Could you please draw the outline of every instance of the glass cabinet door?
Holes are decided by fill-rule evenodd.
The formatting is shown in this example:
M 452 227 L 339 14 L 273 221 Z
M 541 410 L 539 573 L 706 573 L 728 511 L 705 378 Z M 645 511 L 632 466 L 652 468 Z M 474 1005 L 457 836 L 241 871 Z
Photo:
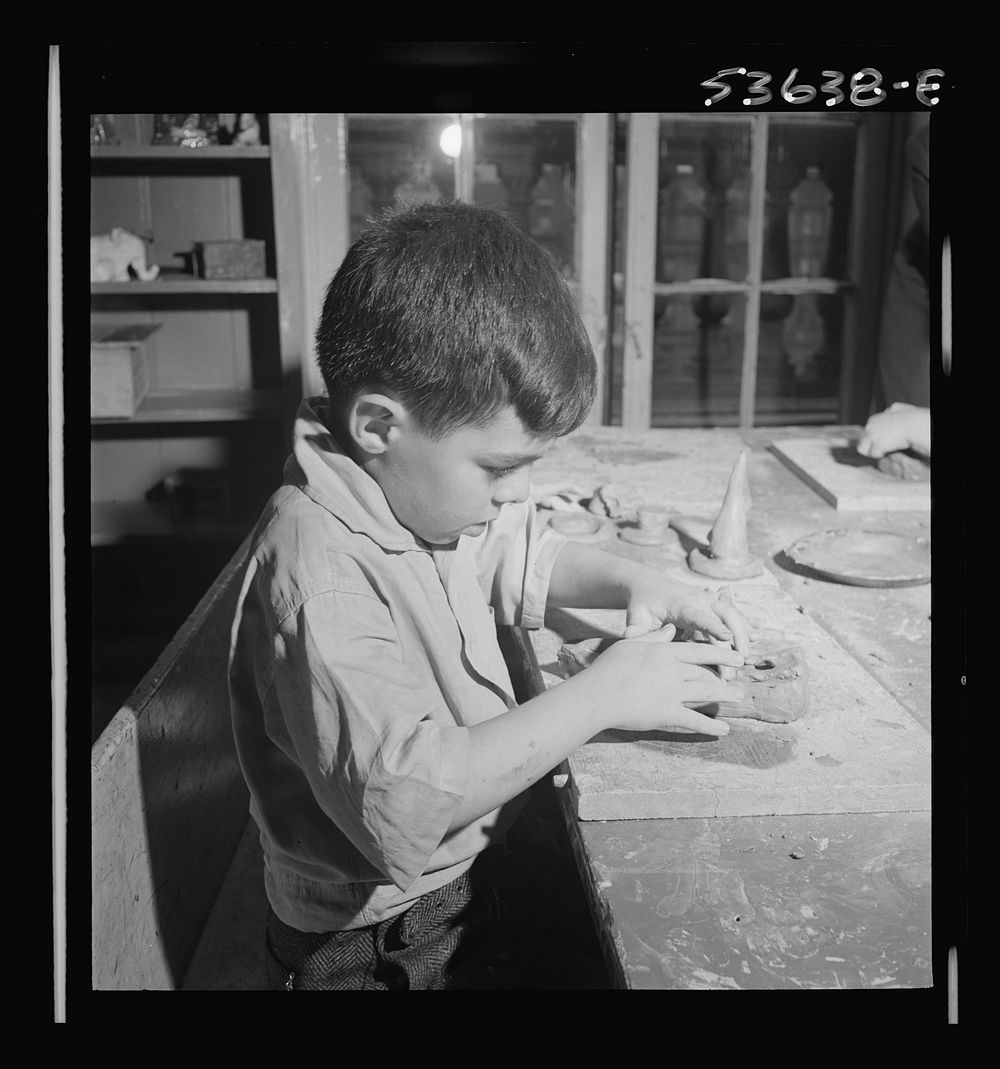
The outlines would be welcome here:
M 885 226 L 885 178 L 894 116 L 822 115 L 695 116 L 636 113 L 616 123 L 616 334 L 612 358 L 611 421 L 632 427 L 856 422 L 859 375 L 869 374 L 873 363 Z
M 350 236 L 353 241 L 374 214 L 395 203 L 415 203 L 456 198 L 501 211 L 549 253 L 574 292 L 598 360 L 600 389 L 590 419 L 599 422 L 604 418 L 609 279 L 607 265 L 610 150 L 610 116 L 603 114 L 474 114 L 394 115 L 353 113 L 346 116 L 346 192 Z M 579 226 L 586 212 L 587 228 Z

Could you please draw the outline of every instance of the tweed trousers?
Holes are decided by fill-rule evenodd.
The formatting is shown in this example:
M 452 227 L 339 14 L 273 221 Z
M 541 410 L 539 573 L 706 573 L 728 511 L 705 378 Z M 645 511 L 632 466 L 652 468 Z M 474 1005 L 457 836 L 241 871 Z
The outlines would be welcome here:
M 401 915 L 368 927 L 321 933 L 303 933 L 283 923 L 269 907 L 266 930 L 267 989 L 302 990 L 379 990 L 514 989 L 530 986 L 559 952 L 551 943 L 559 938 L 559 920 L 553 893 L 559 846 L 546 822 L 527 808 L 508 831 L 505 841 L 484 851 L 461 877 L 422 898 Z

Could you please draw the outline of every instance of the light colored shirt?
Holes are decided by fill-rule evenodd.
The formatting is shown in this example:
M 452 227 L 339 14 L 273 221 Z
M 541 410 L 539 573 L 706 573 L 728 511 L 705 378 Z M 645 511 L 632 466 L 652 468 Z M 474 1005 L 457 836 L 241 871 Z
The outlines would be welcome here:
M 229 677 L 233 731 L 265 857 L 265 886 L 273 910 L 286 924 L 311 933 L 373 924 L 402 912 L 419 897 L 458 877 L 484 848 L 499 840 L 523 803 L 522 797 L 453 832 L 448 830 L 466 788 L 470 751 L 469 727 L 503 713 L 516 704 L 508 671 L 498 645 L 495 624 L 541 627 L 551 569 L 565 539 L 538 522 L 532 502 L 505 504 L 483 533 L 443 548 L 426 545 L 397 522 L 378 483 L 339 449 L 321 421 L 323 401 L 316 399 L 301 406 L 283 484 L 266 506 L 253 535 L 232 629 Z

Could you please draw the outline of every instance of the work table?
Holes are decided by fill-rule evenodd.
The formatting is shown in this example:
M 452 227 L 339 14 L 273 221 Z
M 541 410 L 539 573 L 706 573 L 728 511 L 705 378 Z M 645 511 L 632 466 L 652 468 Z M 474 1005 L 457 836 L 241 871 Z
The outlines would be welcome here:
M 930 805 L 899 811 L 792 813 L 652 819 L 579 819 L 570 760 L 553 778 L 615 985 L 630 989 L 921 988 L 931 987 Z M 929 735 L 931 724 L 931 584 L 885 588 L 837 584 L 782 565 L 785 549 L 800 536 L 831 528 L 889 531 L 930 539 L 930 511 L 853 512 L 837 510 L 767 448 L 780 438 L 857 436 L 858 427 L 758 429 L 742 435 L 734 429 L 633 431 L 589 425 L 557 444 L 533 470 L 534 487 L 551 492 L 562 486 L 589 494 L 605 483 L 632 488 L 646 503 L 665 505 L 709 527 L 719 509 L 730 469 L 741 446 L 751 446 L 748 541 L 782 591 L 869 675 L 873 696 L 885 691 L 915 722 L 904 726 L 912 737 Z M 551 659 L 552 637 L 544 631 L 518 633 L 524 679 L 530 691 L 554 683 L 538 662 Z M 656 565 L 657 552 L 611 535 L 601 547 Z
M 580 820 L 566 766 L 546 786 L 560 808 L 613 986 L 625 989 L 749 989 L 926 988 L 943 978 L 931 969 L 930 807 L 910 811 L 812 813 L 615 820 Z M 782 437 L 854 434 L 857 428 L 779 428 L 741 433 L 728 429 L 630 431 L 588 425 L 561 441 L 533 468 L 533 493 L 573 485 L 589 495 L 601 484 L 631 482 L 695 519 L 710 523 L 717 513 L 734 459 L 741 445 L 751 445 L 749 536 L 751 549 L 764 557 L 774 588 L 785 592 L 858 666 L 873 691 L 895 698 L 911 729 L 929 739 L 931 708 L 930 585 L 880 589 L 839 585 L 787 570 L 775 562 L 792 541 L 813 531 L 834 527 L 891 530 L 926 538 L 930 532 L 929 512 L 858 513 L 837 511 L 774 456 L 767 443 Z M 260 937 L 264 906 L 259 845 L 252 823 L 247 825 L 184 983 L 186 989 L 253 990 L 261 983 Z M 516 689 L 545 686 L 532 645 L 541 636 L 515 630 L 508 658 Z M 935 860 L 943 863 L 939 882 L 948 882 L 956 847 L 948 836 L 935 844 Z M 613 552 L 655 561 L 645 549 L 613 537 L 602 544 Z M 935 809 L 949 802 L 935 794 Z M 935 944 L 942 927 L 935 915 Z

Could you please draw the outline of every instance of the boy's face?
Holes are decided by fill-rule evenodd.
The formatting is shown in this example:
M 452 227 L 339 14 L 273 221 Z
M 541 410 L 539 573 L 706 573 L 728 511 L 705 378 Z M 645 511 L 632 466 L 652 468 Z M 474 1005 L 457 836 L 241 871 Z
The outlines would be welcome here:
M 439 441 L 429 438 L 407 418 L 392 427 L 387 448 L 368 469 L 380 485 L 398 521 L 423 541 L 441 546 L 455 542 L 461 534 L 478 535 L 498 514 L 503 503 L 524 501 L 529 495 L 531 464 L 546 452 L 553 440 L 538 438 L 525 428 L 512 406 L 501 411 L 489 424 L 481 427 L 462 427 Z

